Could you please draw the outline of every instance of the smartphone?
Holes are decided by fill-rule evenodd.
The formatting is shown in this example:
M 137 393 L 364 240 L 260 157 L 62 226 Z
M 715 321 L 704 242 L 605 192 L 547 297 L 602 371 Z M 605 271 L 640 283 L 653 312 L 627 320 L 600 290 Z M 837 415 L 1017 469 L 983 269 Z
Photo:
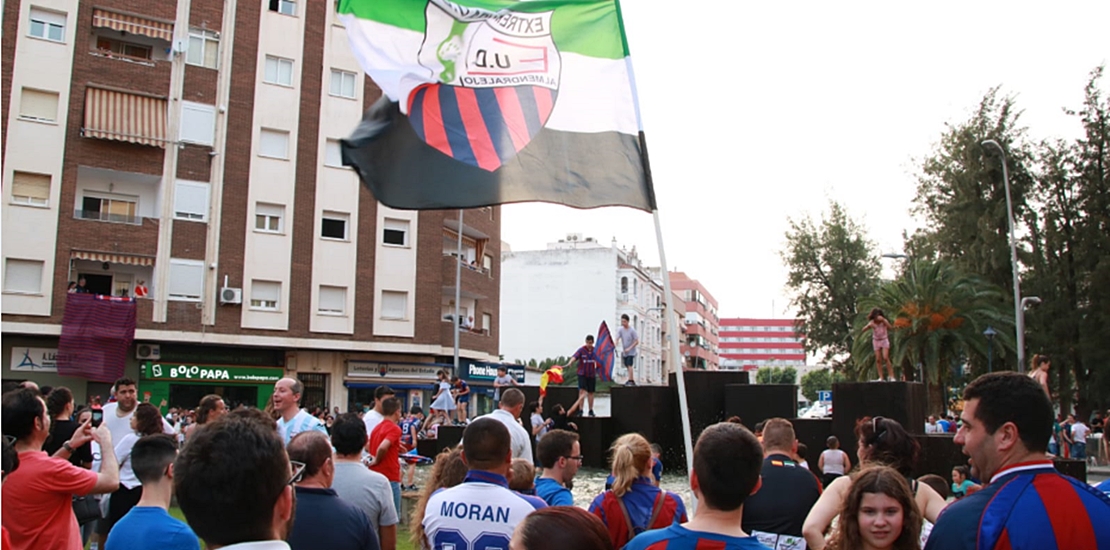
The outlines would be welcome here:
M 103 411 L 100 409 L 95 409 L 92 411 L 91 422 L 91 426 L 95 428 L 100 426 L 103 420 Z

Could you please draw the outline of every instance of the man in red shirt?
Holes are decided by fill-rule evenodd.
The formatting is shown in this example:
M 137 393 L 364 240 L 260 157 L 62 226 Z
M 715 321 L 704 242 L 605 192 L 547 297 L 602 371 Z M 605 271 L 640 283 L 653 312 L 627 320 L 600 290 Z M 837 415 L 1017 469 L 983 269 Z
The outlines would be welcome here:
M 385 476 L 390 483 L 393 494 L 395 508 L 400 514 L 401 506 L 401 470 L 399 460 L 402 433 L 399 423 L 401 416 L 400 400 L 395 397 L 390 397 L 381 401 L 382 414 L 385 419 L 375 427 L 370 435 L 367 450 L 371 455 L 370 469 Z
M 21 389 L 4 394 L 2 400 L 2 419 L 3 435 L 15 437 L 15 449 L 18 453 L 20 467 L 5 479 L 2 499 L 3 525 L 9 532 L 13 550 L 78 550 L 82 548 L 81 535 L 72 506 L 72 496 L 114 492 L 119 486 L 119 468 L 107 423 L 94 430 L 84 423 L 58 453 L 95 439 L 101 447 L 102 474 L 74 466 L 68 460 L 47 456 L 42 447 L 50 432 L 51 419 L 41 396 L 35 390 Z

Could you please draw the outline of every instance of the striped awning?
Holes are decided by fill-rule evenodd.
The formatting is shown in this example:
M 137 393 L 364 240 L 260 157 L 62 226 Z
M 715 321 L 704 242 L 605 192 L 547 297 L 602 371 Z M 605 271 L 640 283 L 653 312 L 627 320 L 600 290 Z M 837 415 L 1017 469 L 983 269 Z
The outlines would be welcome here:
M 83 132 L 85 137 L 115 140 L 154 146 L 165 147 L 167 129 L 167 99 L 152 96 L 100 88 L 89 87 L 86 92 L 85 111 Z
M 84 260 L 141 266 L 154 266 L 154 257 L 130 254 L 89 251 L 73 250 L 71 253 L 71 259 Z
M 125 32 L 142 35 L 166 41 L 172 43 L 173 33 L 173 24 L 140 16 L 93 8 L 93 26 L 112 29 Z

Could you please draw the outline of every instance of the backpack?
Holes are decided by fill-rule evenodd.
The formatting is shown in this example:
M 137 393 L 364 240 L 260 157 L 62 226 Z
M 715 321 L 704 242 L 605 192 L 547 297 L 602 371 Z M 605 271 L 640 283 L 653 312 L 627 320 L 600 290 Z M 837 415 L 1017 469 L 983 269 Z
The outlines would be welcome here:
M 651 515 L 645 525 L 634 525 L 625 503 L 611 491 L 605 491 L 601 505 L 607 519 L 606 525 L 615 548 L 619 549 L 626 545 L 632 538 L 648 530 L 664 528 L 670 525 L 674 522 L 677 509 L 677 502 L 669 498 L 666 491 L 660 490 L 655 498 Z

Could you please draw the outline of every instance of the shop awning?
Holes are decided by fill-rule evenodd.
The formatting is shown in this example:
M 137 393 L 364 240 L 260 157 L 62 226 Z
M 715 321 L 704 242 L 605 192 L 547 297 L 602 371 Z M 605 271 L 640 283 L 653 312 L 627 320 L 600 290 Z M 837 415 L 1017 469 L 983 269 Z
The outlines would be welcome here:
M 86 92 L 84 123 L 83 132 L 85 137 L 115 140 L 154 146 L 165 147 L 167 119 L 167 103 L 166 98 L 89 86 Z
M 433 386 L 430 382 L 421 384 L 407 383 L 398 383 L 386 380 L 379 382 L 361 382 L 345 381 L 344 386 L 349 389 L 374 389 L 383 385 L 388 385 L 391 389 L 398 390 L 425 390 L 432 391 Z
M 154 257 L 150 256 L 104 252 L 86 251 L 75 250 L 71 252 L 71 259 L 95 261 L 129 265 L 144 266 L 154 266 Z
M 171 42 L 173 37 L 173 23 L 156 20 L 140 16 L 94 8 L 93 13 L 93 26 L 113 29 L 119 31 L 136 34 Z

